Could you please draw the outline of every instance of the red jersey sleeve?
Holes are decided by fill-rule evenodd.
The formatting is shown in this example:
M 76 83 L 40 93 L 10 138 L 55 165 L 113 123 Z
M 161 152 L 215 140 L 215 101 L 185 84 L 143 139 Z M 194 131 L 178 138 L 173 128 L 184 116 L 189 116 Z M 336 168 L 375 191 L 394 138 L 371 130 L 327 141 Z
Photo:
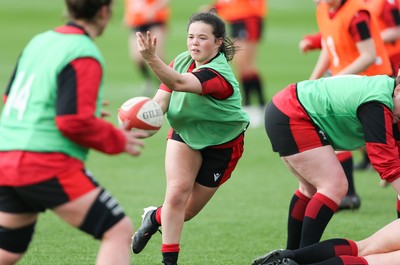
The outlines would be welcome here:
M 379 174 L 381 178 L 391 182 L 400 177 L 400 168 L 399 143 L 395 141 L 393 122 L 393 113 L 386 107 L 378 103 L 368 103 L 359 108 L 358 115 L 362 123 L 366 144 L 367 153 L 373 166 Z
M 393 125 L 393 133 L 395 141 L 398 151 L 399 158 L 400 156 L 400 123 L 398 123 Z
M 399 3 L 396 1 L 383 1 L 385 2 L 381 15 L 382 18 L 386 27 L 386 28 L 390 28 L 395 27 L 400 25 L 400 20 Z
M 349 31 L 353 37 L 354 41 L 357 42 L 369 39 L 371 38 L 370 25 L 371 23 L 370 18 L 370 14 L 368 11 L 362 10 L 355 14 L 355 15 L 351 23 Z
M 225 99 L 233 94 L 233 89 L 231 85 L 217 72 L 209 68 L 202 68 L 198 71 L 192 72 L 198 79 L 202 85 L 202 95 L 207 94 L 217 99 Z
M 60 74 L 58 80 L 58 84 L 56 108 L 56 124 L 63 135 L 76 143 L 86 147 L 95 149 L 108 154 L 115 154 L 120 153 L 124 150 L 125 144 L 125 136 L 114 125 L 96 116 L 95 115 L 97 98 L 100 85 L 102 78 L 102 68 L 98 61 L 93 58 L 79 58 L 67 65 Z
M 306 35 L 302 38 L 305 40 L 308 40 L 310 42 L 311 46 L 309 49 L 320 49 L 322 48 L 322 44 L 321 43 L 322 37 L 320 32 L 318 32 L 318 33 Z

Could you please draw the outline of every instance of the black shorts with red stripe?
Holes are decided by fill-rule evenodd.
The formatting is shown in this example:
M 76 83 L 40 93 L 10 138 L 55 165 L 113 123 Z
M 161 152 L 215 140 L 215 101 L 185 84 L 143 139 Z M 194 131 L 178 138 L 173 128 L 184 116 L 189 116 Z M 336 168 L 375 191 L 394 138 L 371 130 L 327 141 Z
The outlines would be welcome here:
M 52 178 L 33 184 L 20 186 L 0 186 L 0 211 L 13 213 L 41 212 L 58 206 L 73 200 L 85 194 L 98 187 L 98 184 L 87 170 L 81 169 L 83 170 L 78 170 L 56 175 Z
M 196 182 L 207 187 L 219 187 L 230 178 L 232 173 L 243 153 L 244 149 L 244 133 L 241 133 L 238 137 L 226 143 L 220 145 L 207 147 L 198 151 L 202 154 L 202 164 L 196 178 Z M 182 138 L 175 131 L 171 130 L 168 136 L 169 139 L 185 143 Z
M 133 33 L 140 32 L 143 34 L 146 34 L 146 32 L 151 30 L 154 27 L 164 27 L 166 26 L 166 22 L 151 22 L 153 23 L 149 23 L 134 27 L 132 27 L 132 31 Z
M 330 144 L 324 132 L 313 122 L 299 102 L 296 95 L 295 85 L 291 85 L 276 95 L 276 104 L 280 104 L 281 109 L 276 106 L 274 101 L 269 103 L 266 108 L 265 115 L 265 128 L 273 149 L 273 151 L 278 152 L 280 156 L 287 156 L 299 153 L 311 149 L 323 146 Z
M 239 20 L 231 21 L 230 20 L 231 33 L 231 37 L 235 39 L 251 41 L 257 41 L 261 40 L 263 31 L 264 23 L 263 18 L 259 17 L 250 17 L 248 18 Z

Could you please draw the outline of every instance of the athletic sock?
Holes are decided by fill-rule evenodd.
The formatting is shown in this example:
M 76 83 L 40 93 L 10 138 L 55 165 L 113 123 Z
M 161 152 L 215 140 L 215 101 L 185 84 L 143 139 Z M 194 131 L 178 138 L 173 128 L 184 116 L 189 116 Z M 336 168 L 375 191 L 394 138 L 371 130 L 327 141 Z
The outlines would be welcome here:
M 361 257 L 347 256 L 342 256 L 340 257 L 334 257 L 320 262 L 314 263 L 311 264 L 313 265 L 368 265 L 368 263 L 365 259 Z
M 320 193 L 316 193 L 311 199 L 307 206 L 304 217 L 303 222 L 303 227 L 301 236 L 300 247 L 303 247 L 319 242 L 326 227 L 338 207 L 336 203 L 326 196 Z
M 163 259 L 163 261 L 162 262 L 167 265 L 173 265 L 177 264 L 177 262 L 180 250 L 179 244 L 162 244 L 162 250 L 161 248 Z
M 368 265 L 368 263 L 363 257 L 347 256 L 340 256 L 339 258 L 341 259 L 343 263 L 341 264 L 346 265 Z M 329 265 L 331 264 L 327 264 L 325 265 Z
M 250 101 L 251 95 L 251 91 L 252 87 L 251 84 L 247 78 L 242 78 L 243 92 L 243 105 L 246 106 L 250 106 L 251 104 L 251 99 Z
M 367 151 L 362 151 L 362 156 L 363 162 L 367 164 L 371 162 L 370 161 Z
M 259 74 L 255 72 L 255 73 L 243 77 L 242 80 L 244 92 L 244 105 L 250 105 L 250 101 L 251 93 L 254 90 L 257 94 L 257 98 L 260 106 L 264 106 L 265 105 L 265 101 L 264 96 L 262 84 Z
M 342 152 L 337 154 L 338 159 L 341 164 L 346 176 L 348 183 L 348 188 L 347 195 L 353 195 L 356 193 L 355 188 L 354 182 L 353 167 L 353 160 L 352 155 L 350 151 L 345 151 L 347 152 Z
M 343 256 L 358 256 L 358 249 L 356 244 L 354 241 L 341 238 L 336 238 L 327 240 L 317 243 L 298 249 L 292 251 L 295 261 L 300 264 L 309 264 L 318 262 L 326 260 L 334 257 Z
M 145 62 L 140 62 L 139 64 L 139 68 L 140 72 L 145 79 L 147 80 L 151 78 L 151 75 L 147 65 Z
M 287 244 L 286 249 L 295 249 L 299 248 L 300 244 L 303 221 L 307 205 L 309 203 L 310 199 L 303 194 L 297 189 L 291 200 L 289 209 L 288 222 L 288 233 Z
M 155 224 L 156 223 L 160 225 L 161 225 L 161 212 L 162 206 L 158 207 L 154 213 L 153 213 L 151 217 L 151 221 Z

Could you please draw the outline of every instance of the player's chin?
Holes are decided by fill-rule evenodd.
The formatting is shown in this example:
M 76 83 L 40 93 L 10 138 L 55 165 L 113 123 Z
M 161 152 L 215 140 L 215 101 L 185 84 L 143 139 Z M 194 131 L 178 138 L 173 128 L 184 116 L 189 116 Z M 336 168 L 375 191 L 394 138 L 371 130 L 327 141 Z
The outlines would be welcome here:
M 200 60 L 201 58 L 200 53 L 195 51 L 190 51 L 191 58 L 196 61 Z

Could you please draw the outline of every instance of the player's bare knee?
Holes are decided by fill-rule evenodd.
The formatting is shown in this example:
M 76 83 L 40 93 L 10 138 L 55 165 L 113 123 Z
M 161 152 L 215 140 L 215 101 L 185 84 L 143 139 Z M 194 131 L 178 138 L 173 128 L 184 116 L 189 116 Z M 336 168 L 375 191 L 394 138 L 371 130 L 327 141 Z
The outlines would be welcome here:
M 7 264 L 11 265 L 15 264 L 22 258 L 23 254 L 24 253 L 14 253 L 7 251 L 3 249 L 0 249 L 0 264 L 9 265 Z
M 91 235 L 97 239 L 101 239 L 106 232 L 120 222 L 125 217 L 125 213 L 117 201 L 108 191 L 103 189 L 99 194 L 86 215 L 85 219 L 79 229 Z
M 338 181 L 332 185 L 333 189 L 332 189 L 335 194 L 338 198 L 342 198 L 347 194 L 348 188 L 348 183 L 347 178 L 345 178 L 343 179 Z
M 3 227 L 0 227 L 0 248 L 9 252 L 15 253 L 16 254 L 20 254 L 24 253 L 27 249 L 32 239 L 36 222 L 29 225 L 19 228 L 15 229 L 11 229 Z

